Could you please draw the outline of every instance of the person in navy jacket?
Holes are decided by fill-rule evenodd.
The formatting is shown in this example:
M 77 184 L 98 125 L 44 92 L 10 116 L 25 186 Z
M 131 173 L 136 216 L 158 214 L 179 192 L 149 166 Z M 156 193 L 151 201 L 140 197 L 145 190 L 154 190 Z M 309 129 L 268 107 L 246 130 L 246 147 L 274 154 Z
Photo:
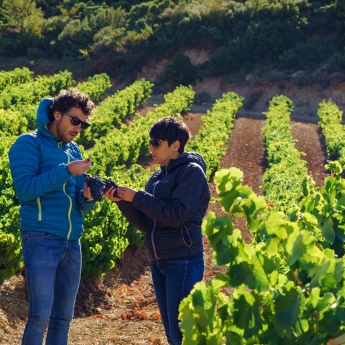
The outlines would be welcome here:
M 210 192 L 208 182 L 205 174 L 206 168 L 205 161 L 198 152 L 185 152 L 184 148 L 190 137 L 190 133 L 186 124 L 175 117 L 168 117 L 160 120 L 152 126 L 149 133 L 152 158 L 155 163 L 160 164 L 160 168 L 154 173 L 146 184 L 145 191 L 135 190 L 125 186 L 119 186 L 117 192 L 113 188 L 104 194 L 108 199 L 115 201 L 123 214 L 133 226 L 145 233 L 144 245 L 150 261 L 153 282 L 159 308 L 167 339 L 169 344 L 178 345 L 182 344 L 182 334 L 179 328 L 178 311 L 179 305 L 183 298 L 189 294 L 195 283 L 203 279 L 204 267 L 204 250 L 201 224 L 207 209 L 210 198 Z
M 20 227 L 22 239 L 22 248 L 29 300 L 29 313 L 22 339 L 22 345 L 35 345 L 42 344 L 45 331 L 48 327 L 46 344 L 67 344 L 70 325 L 74 312 L 75 301 L 80 281 L 81 269 L 81 256 L 80 239 L 83 229 L 83 214 L 91 211 L 95 203 L 91 198 L 90 189 L 86 186 L 83 175 L 90 167 L 92 161 L 83 158 L 78 145 L 72 141 L 80 131 L 89 127 L 89 120 L 95 106 L 89 96 L 74 89 L 61 91 L 53 98 L 46 98 L 40 102 L 37 113 L 37 130 L 20 136 L 11 147 L 9 153 L 10 168 L 16 193 L 20 204 Z

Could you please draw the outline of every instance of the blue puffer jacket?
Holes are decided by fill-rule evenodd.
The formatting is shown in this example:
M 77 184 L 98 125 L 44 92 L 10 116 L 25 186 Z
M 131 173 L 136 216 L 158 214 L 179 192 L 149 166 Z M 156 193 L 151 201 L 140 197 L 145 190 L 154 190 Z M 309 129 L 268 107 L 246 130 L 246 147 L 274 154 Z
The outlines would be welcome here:
M 37 113 L 37 130 L 20 136 L 11 147 L 9 153 L 10 167 L 16 193 L 20 203 L 21 231 L 40 231 L 50 233 L 66 239 L 74 240 L 81 238 L 83 227 L 83 213 L 90 212 L 96 202 L 88 202 L 82 195 L 84 180 L 83 175 L 72 175 L 67 167 L 68 163 L 75 160 L 81 160 L 82 156 L 77 144 L 73 142 L 65 144 L 58 139 L 47 129 L 48 120 L 48 109 L 53 100 L 48 98 L 41 101 Z
M 138 191 L 135 196 L 133 202 L 119 201 L 118 206 L 124 215 L 132 225 L 145 233 L 144 245 L 149 258 L 153 260 L 159 260 L 195 256 L 202 253 L 204 249 L 201 228 L 203 218 L 207 210 L 210 197 L 209 187 L 205 173 L 206 167 L 204 159 L 196 152 L 184 152 L 179 158 L 170 161 L 167 167 L 163 165 L 150 178 L 144 191 Z

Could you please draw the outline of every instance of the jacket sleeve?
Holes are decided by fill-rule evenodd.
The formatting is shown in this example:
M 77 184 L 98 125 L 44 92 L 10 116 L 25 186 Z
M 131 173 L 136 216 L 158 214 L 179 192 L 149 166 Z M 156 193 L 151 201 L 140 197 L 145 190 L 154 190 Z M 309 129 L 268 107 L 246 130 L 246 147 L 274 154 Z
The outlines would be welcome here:
M 78 206 L 83 213 L 89 213 L 94 207 L 96 202 L 95 200 L 89 201 L 83 196 L 83 192 L 84 184 L 85 179 L 83 175 L 77 175 L 76 178 L 76 199 Z
M 88 213 L 94 208 L 96 201 L 88 201 L 83 195 L 83 191 L 85 179 L 83 174 L 79 175 L 76 175 L 76 199 L 78 206 L 83 213 Z M 82 154 L 77 144 L 75 143 L 71 143 L 71 145 L 74 145 L 74 150 L 76 151 L 76 155 L 75 159 L 80 160 L 82 160 Z
M 117 202 L 117 204 L 121 212 L 124 216 L 129 222 L 129 223 L 142 232 L 146 232 L 146 219 L 147 219 L 146 215 L 135 207 L 133 206 L 131 202 L 123 201 L 124 200 Z
M 40 154 L 38 146 L 35 141 L 35 138 L 29 135 L 23 135 L 16 140 L 16 141 L 9 150 L 9 156 L 10 168 L 14 185 L 18 198 L 24 201 L 30 201 L 42 196 L 60 187 L 72 177 L 72 175 L 66 165 L 63 163 L 48 171 L 38 175 L 40 162 Z
M 96 201 L 93 200 L 91 201 L 86 200 L 83 196 L 83 190 L 78 190 L 80 191 L 76 193 L 77 197 L 77 203 L 80 209 L 83 213 L 88 213 L 94 208 Z
M 142 191 L 138 191 L 134 197 L 133 204 L 137 209 L 142 211 L 145 215 L 158 221 L 164 226 L 177 227 L 193 219 L 201 221 L 203 214 L 198 215 L 202 207 L 202 203 L 208 203 L 209 199 L 209 188 L 206 177 L 201 167 L 197 164 L 192 163 L 182 170 L 177 181 L 176 186 L 172 193 L 170 200 L 164 200 L 146 192 Z

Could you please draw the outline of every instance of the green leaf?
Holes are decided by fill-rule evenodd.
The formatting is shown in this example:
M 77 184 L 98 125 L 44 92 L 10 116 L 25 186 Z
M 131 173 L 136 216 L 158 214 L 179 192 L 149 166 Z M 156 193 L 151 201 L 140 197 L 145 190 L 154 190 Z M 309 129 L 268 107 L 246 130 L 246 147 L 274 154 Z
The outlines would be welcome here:
M 327 242 L 332 243 L 334 243 L 335 237 L 335 233 L 333 227 L 333 222 L 330 218 L 326 217 L 323 218 L 322 227 L 322 234 Z
M 291 266 L 301 257 L 306 253 L 307 247 L 303 240 L 303 236 L 302 235 L 298 235 L 296 239 L 293 246 L 292 251 L 292 253 L 288 261 L 288 264 Z
M 342 166 L 339 161 L 329 161 L 327 165 L 325 166 L 327 170 L 331 170 L 333 173 L 338 175 L 342 173 L 343 169 L 342 170 Z
M 299 303 L 301 291 L 298 287 L 290 286 L 293 284 L 290 284 L 277 291 L 278 295 L 274 299 L 274 308 L 275 314 L 273 320 L 277 327 L 283 329 L 287 329 L 295 326 L 297 319 L 299 311 Z
M 251 293 L 246 293 L 234 301 L 234 310 L 233 314 L 234 318 L 234 322 L 237 327 L 244 330 L 244 337 L 248 338 L 256 334 L 258 334 L 262 326 L 261 308 L 260 304 Z
M 308 251 L 312 251 L 315 249 L 311 247 L 313 247 L 315 240 L 314 236 L 309 232 L 305 231 L 301 231 L 299 235 L 294 240 L 294 236 L 290 236 L 288 240 L 290 248 L 292 244 L 292 250 L 291 255 L 288 260 L 288 264 L 291 266 L 298 260 L 308 253 Z M 288 244 L 287 247 L 288 249 Z
M 207 217 L 204 221 L 202 225 L 202 230 L 208 237 L 211 246 L 214 250 L 214 257 L 218 265 L 224 265 L 233 261 L 237 257 L 238 251 L 235 246 L 236 240 L 234 239 L 238 236 L 236 231 L 233 235 L 233 223 L 231 219 L 227 216 L 220 218 L 216 218 L 214 213 L 210 212 Z
M 259 291 L 263 291 L 267 290 L 269 286 L 269 282 L 268 277 L 259 260 L 256 256 L 252 256 L 248 263 L 244 261 L 237 264 L 232 264 L 229 269 L 229 279 L 230 285 L 234 286 L 238 286 L 242 284 L 246 285 L 252 289 L 256 289 Z
M 280 213 L 275 212 L 271 212 L 268 218 L 265 223 L 266 231 L 268 235 L 272 235 L 281 239 L 285 239 L 287 236 L 286 226 L 288 225 L 286 220 L 284 220 L 282 214 Z

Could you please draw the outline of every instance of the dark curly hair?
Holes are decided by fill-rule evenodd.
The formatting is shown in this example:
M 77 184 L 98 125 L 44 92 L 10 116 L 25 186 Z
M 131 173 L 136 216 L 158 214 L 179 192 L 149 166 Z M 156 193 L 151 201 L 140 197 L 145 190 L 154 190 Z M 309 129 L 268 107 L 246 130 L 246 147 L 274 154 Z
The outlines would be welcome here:
M 92 115 L 95 105 L 94 103 L 87 94 L 81 92 L 74 88 L 67 90 L 61 90 L 54 98 L 49 110 L 49 119 L 51 123 L 54 118 L 54 111 L 58 111 L 62 113 L 65 113 L 69 111 L 69 109 L 73 107 L 80 108 L 84 114 L 88 117 Z

